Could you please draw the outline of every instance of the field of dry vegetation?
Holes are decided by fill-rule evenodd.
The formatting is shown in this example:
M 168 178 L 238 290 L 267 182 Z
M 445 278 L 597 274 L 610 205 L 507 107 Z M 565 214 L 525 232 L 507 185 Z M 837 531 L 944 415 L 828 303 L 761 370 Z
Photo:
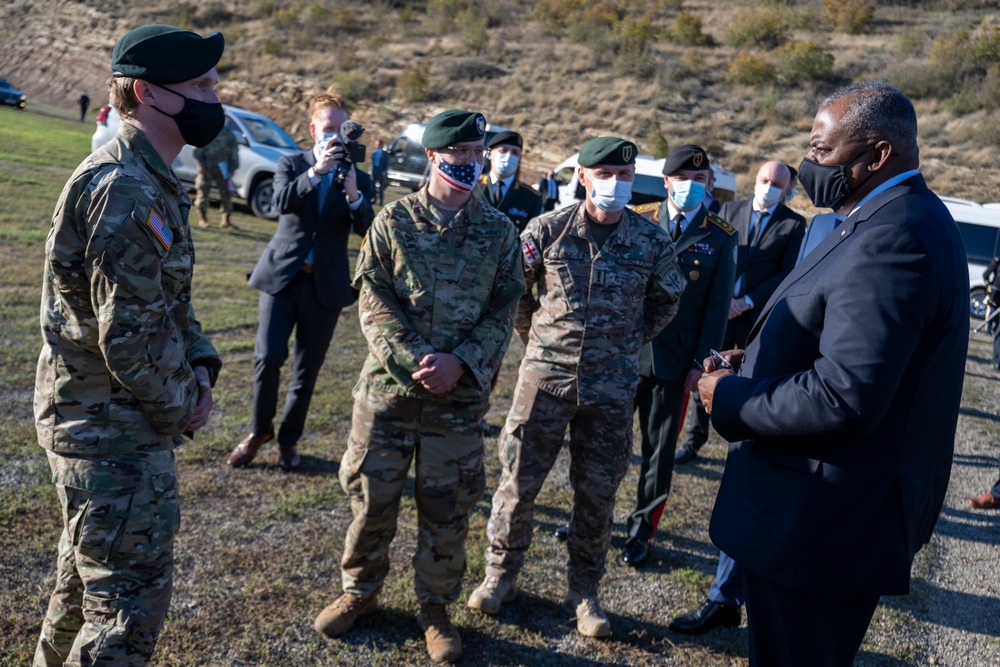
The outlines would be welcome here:
M 220 66 L 222 99 L 276 118 L 298 139 L 306 138 L 304 100 L 333 84 L 356 105 L 355 117 L 370 129 L 368 137 L 390 138 L 407 123 L 425 120 L 441 109 L 460 106 L 482 110 L 490 121 L 520 130 L 529 146 L 524 165 L 529 172 L 554 166 L 592 135 L 614 133 L 634 139 L 645 153 L 664 154 L 670 146 L 693 142 L 705 146 L 716 161 L 746 177 L 763 159 L 776 158 L 796 165 L 803 154 L 813 110 L 827 93 L 856 79 L 883 78 L 901 85 L 918 102 L 925 173 L 938 193 L 984 201 L 999 200 L 1000 178 L 994 155 L 1000 140 L 1000 27 L 995 0 L 496 0 L 211 0 L 206 2 L 153 0 L 140 4 L 123 1 L 12 0 L 1 6 L 0 76 L 16 81 L 32 99 L 70 107 L 85 86 L 100 105 L 112 45 L 129 27 L 156 20 L 206 33 L 217 28 L 227 36 L 227 52 Z M 797 207 L 808 211 L 809 203 L 800 195 Z

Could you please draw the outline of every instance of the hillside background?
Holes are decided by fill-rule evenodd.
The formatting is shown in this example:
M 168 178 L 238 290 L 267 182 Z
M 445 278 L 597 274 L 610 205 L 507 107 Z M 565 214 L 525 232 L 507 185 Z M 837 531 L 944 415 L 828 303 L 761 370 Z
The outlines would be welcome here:
M 805 150 L 812 116 L 819 101 L 832 90 L 856 80 L 878 77 L 900 85 L 917 102 L 924 172 L 937 192 L 983 202 L 1000 200 L 1000 172 L 995 155 L 1000 144 L 1000 23 L 997 0 L 714 0 L 492 0 L 486 3 L 469 0 L 248 0 L 241 2 L 9 0 L 0 5 L 0 75 L 24 89 L 30 100 L 72 108 L 84 87 L 92 98 L 92 115 L 107 100 L 105 82 L 114 43 L 128 29 L 147 22 L 166 22 L 203 33 L 220 29 L 228 44 L 219 68 L 222 100 L 272 117 L 307 146 L 306 100 L 333 84 L 353 103 L 355 117 L 369 129 L 365 140 L 389 139 L 408 122 L 423 121 L 444 108 L 465 107 L 484 111 L 489 121 L 514 128 L 525 135 L 527 176 L 556 165 L 590 136 L 613 133 L 635 139 L 643 152 L 662 155 L 671 146 L 694 142 L 706 147 L 715 161 L 741 174 L 740 191 L 745 194 L 757 164 L 772 157 L 797 165 Z M 800 194 L 794 206 L 808 212 L 810 203 Z

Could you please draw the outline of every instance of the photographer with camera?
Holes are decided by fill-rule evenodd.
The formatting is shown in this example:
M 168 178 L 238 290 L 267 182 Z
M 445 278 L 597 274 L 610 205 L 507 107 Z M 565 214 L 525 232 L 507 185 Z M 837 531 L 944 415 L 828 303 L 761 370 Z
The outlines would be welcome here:
M 364 147 L 357 143 L 365 128 L 350 119 L 347 103 L 338 96 L 326 92 L 311 99 L 309 131 L 316 143 L 311 151 L 281 158 L 274 179 L 274 204 L 279 213 L 278 228 L 250 276 L 249 284 L 260 291 L 258 328 L 254 350 L 253 413 L 250 433 L 232 450 L 227 463 L 236 468 L 251 463 L 262 445 L 275 438 L 274 424 L 281 367 L 288 356 L 288 342 L 295 329 L 293 366 L 281 424 L 277 432 L 280 467 L 287 472 L 296 469 L 301 462 L 295 445 L 302 434 L 315 382 L 323 362 L 341 309 L 356 299 L 350 283 L 347 242 L 351 229 L 363 237 L 374 218 L 372 185 L 369 176 L 354 165 L 364 160 Z

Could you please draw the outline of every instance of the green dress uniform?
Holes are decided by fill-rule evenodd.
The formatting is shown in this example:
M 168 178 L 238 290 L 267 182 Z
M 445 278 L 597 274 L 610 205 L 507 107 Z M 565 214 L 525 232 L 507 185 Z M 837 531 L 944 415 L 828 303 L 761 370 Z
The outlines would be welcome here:
M 414 562 L 416 595 L 422 604 L 453 602 L 458 596 L 464 571 L 469 512 L 484 491 L 482 419 L 488 407 L 490 383 L 509 344 L 516 306 L 525 288 L 516 232 L 507 217 L 473 197 L 451 219 L 431 205 L 426 187 L 385 207 L 374 220 L 360 251 L 354 284 L 359 291 L 360 322 L 370 350 L 354 392 L 355 402 L 349 443 L 340 468 L 340 481 L 351 502 L 353 515 L 341 563 L 343 591 L 366 599 L 380 590 L 389 569 L 388 550 L 395 533 L 399 503 L 411 461 L 416 460 L 414 494 L 420 530 Z M 459 356 L 465 371 L 455 389 L 437 396 L 410 378 L 425 355 L 436 352 Z
M 473 191 L 474 196 L 505 214 L 513 222 L 519 233 L 523 231 L 530 220 L 543 212 L 544 198 L 529 185 L 514 179 L 508 190 L 498 199 L 488 174 L 483 174 Z
M 57 204 L 47 242 L 41 309 L 42 350 L 38 361 L 34 405 L 38 442 L 46 450 L 63 511 L 64 528 L 59 547 L 58 573 L 35 658 L 35 665 L 81 664 L 81 660 L 104 664 L 145 664 L 151 655 L 171 597 L 173 538 L 180 524 L 173 452 L 184 440 L 182 431 L 192 418 L 200 390 L 192 365 L 205 365 L 214 381 L 222 362 L 203 332 L 191 305 L 191 282 L 195 256 L 188 220 L 191 203 L 182 185 L 142 133 L 124 120 L 115 139 L 87 158 L 72 175 Z
M 197 172 L 195 185 L 197 193 L 195 201 L 195 208 L 203 213 L 207 213 L 209 205 L 208 200 L 212 188 L 216 187 L 220 196 L 220 206 L 222 213 L 232 213 L 232 193 L 229 188 L 231 179 L 239 165 L 238 143 L 233 132 L 225 127 L 208 145 L 194 149 L 193 155 L 201 169 Z M 224 174 L 223 163 L 226 170 Z
M 738 239 L 735 228 L 720 217 L 701 206 L 673 247 L 686 285 L 676 317 L 656 337 L 643 347 L 640 362 L 640 377 L 636 398 L 640 424 L 642 460 L 637 490 L 636 510 L 629 517 L 626 529 L 627 537 L 647 540 L 655 533 L 670 490 L 675 448 L 686 405 L 685 381 L 689 371 L 700 366 L 703 359 L 710 355 L 709 349 L 719 349 L 724 337 L 735 276 L 735 264 Z M 667 201 L 637 206 L 636 212 L 667 229 L 672 220 Z
M 569 590 L 595 596 L 604 571 L 610 541 L 615 494 L 627 467 L 632 446 L 632 404 L 639 373 L 639 355 L 642 344 L 654 337 L 674 316 L 684 284 L 667 233 L 626 208 L 617 227 L 601 246 L 595 240 L 583 202 L 533 219 L 520 237 L 528 290 L 519 304 L 515 329 L 527 342 L 511 409 L 499 445 L 502 471 L 487 530 L 487 576 L 516 578 L 533 537 L 533 503 L 560 451 L 567 426 L 570 430 L 570 480 L 574 490 L 568 569 Z

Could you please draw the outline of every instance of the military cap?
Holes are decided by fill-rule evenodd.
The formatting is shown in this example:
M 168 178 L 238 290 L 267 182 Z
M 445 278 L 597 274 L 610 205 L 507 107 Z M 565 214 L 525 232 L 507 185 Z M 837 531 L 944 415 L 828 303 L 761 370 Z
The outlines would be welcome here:
M 216 66 L 221 58 L 224 47 L 224 36 L 216 31 L 203 38 L 196 33 L 163 24 L 150 24 L 133 29 L 121 38 L 113 49 L 111 65 L 113 77 L 129 77 L 157 84 L 179 83 L 201 76 Z
M 680 147 L 671 152 L 667 157 L 664 164 L 662 172 L 665 175 L 673 174 L 685 169 L 696 170 L 710 170 L 710 163 L 708 157 L 704 150 L 700 146 L 688 144 Z
M 422 139 L 422 145 L 429 149 L 440 149 L 457 143 L 480 140 L 485 137 L 486 122 L 485 117 L 480 113 L 457 109 L 453 109 L 439 113 L 430 120 L 425 129 Z
M 487 144 L 490 148 L 501 145 L 512 145 L 523 149 L 523 141 L 522 137 L 519 133 L 512 131 L 503 131 L 496 134 Z
M 634 164 L 638 151 L 635 144 L 626 140 L 615 137 L 606 136 L 589 140 L 581 147 L 578 158 L 578 165 L 585 167 L 591 167 L 598 164 L 617 165 L 623 165 Z

